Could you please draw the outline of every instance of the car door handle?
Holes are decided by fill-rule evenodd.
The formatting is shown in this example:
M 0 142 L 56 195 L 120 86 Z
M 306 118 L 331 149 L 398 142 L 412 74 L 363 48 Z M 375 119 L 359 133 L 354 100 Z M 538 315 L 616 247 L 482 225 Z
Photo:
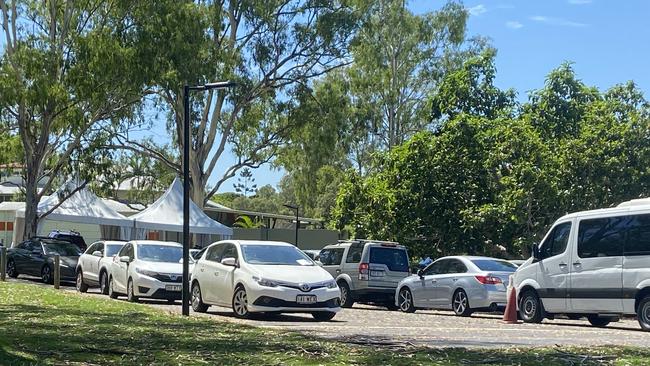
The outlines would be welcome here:
M 567 267 L 567 264 L 565 263 L 559 263 L 559 267 L 563 269 Z
M 434 279 L 430 282 L 433 284 L 437 283 L 437 280 Z
M 574 262 L 573 265 L 574 267 L 578 267 L 581 266 L 581 262 Z
M 336 273 L 341 273 L 341 269 L 336 269 Z
M 204 272 L 204 268 L 200 268 L 200 271 L 203 272 Z
M 219 276 L 219 272 L 215 271 L 214 274 L 215 276 Z

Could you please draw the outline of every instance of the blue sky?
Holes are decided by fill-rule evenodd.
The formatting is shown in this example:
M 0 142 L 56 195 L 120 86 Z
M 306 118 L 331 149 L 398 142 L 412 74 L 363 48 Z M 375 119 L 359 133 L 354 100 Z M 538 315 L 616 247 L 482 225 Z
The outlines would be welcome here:
M 588 84 L 605 90 L 615 84 L 633 80 L 648 96 L 650 89 L 650 29 L 647 18 L 650 13 L 650 1 L 642 0 L 588 0 L 498 1 L 469 1 L 463 2 L 470 12 L 467 30 L 469 36 L 476 35 L 489 37 L 498 51 L 496 62 L 497 70 L 496 84 L 502 88 L 514 88 L 519 94 L 519 99 L 525 102 L 529 91 L 542 87 L 546 75 L 564 61 L 572 61 L 578 77 Z M 275 185 L 281 178 L 284 172 L 271 170 L 267 167 L 262 167 L 253 172 L 259 186 L 269 184 Z M 445 1 L 416 0 L 409 3 L 409 7 L 417 14 L 439 9 Z M 232 184 L 227 184 L 221 189 L 227 191 L 232 190 Z

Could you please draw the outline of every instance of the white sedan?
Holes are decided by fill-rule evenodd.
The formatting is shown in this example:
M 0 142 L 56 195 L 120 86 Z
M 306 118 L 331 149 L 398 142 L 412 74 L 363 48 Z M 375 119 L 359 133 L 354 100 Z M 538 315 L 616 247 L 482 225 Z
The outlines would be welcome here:
M 331 320 L 340 309 L 340 291 L 333 277 L 292 244 L 281 242 L 228 240 L 211 244 L 195 264 L 192 274 L 192 309 L 197 312 L 205 312 L 210 305 L 231 307 L 238 318 L 249 318 L 251 313 L 268 312 L 276 313 L 303 312 L 311 313 L 316 320 Z
M 182 244 L 172 242 L 137 240 L 128 242 L 114 258 L 110 268 L 109 279 L 109 294 L 110 298 L 116 298 L 120 295 L 126 295 L 129 301 L 136 302 L 139 297 L 143 297 L 167 300 L 171 303 L 182 298 Z

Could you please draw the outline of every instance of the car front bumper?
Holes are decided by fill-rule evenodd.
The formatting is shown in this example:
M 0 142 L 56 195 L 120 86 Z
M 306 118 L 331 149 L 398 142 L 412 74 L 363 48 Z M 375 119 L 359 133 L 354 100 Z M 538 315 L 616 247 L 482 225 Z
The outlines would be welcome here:
M 139 297 L 145 297 L 157 299 L 179 300 L 182 296 L 182 282 L 179 277 L 178 282 L 164 282 L 151 277 L 139 274 L 136 274 L 132 276 L 134 287 L 134 294 Z M 179 290 L 171 290 L 171 287 L 174 287 Z
M 314 289 L 310 291 L 306 292 L 296 289 L 281 286 L 271 287 L 261 286 L 256 283 L 246 288 L 248 301 L 248 310 L 251 312 L 317 312 L 321 311 L 334 312 L 340 311 L 340 291 L 338 287 L 333 289 L 323 288 Z M 301 304 L 297 303 L 297 295 L 316 295 L 316 303 L 310 304 Z

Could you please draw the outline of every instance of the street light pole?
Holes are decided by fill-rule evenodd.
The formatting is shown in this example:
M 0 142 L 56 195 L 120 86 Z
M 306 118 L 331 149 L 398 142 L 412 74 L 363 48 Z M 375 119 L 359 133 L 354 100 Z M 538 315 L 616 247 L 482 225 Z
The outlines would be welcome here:
M 294 206 L 294 205 L 285 204 L 284 206 L 290 209 L 295 210 L 296 220 L 295 237 L 295 241 L 294 243 L 297 248 L 298 246 L 298 241 L 299 223 L 300 225 L 299 216 L 299 206 L 297 205 Z
M 227 81 L 204 84 L 206 85 L 192 86 L 184 85 L 183 92 L 183 105 L 184 109 L 183 124 L 183 246 L 182 301 L 182 315 L 189 316 L 190 295 L 189 278 L 190 224 L 189 210 L 190 204 L 190 172 L 189 168 L 190 162 L 190 146 L 191 140 L 189 96 L 190 91 L 203 91 L 213 89 L 224 89 L 237 85 L 232 82 Z

